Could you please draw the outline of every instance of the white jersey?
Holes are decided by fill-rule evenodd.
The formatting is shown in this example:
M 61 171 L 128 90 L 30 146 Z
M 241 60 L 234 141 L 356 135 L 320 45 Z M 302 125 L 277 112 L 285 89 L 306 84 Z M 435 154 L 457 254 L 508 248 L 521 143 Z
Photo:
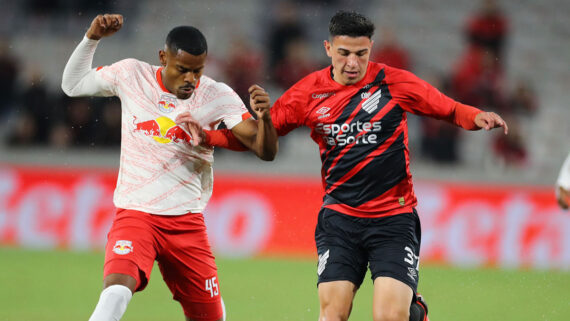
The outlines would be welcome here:
M 230 87 L 203 75 L 190 99 L 181 100 L 164 88 L 161 77 L 162 68 L 134 59 L 126 59 L 107 66 L 92 69 L 91 65 L 94 52 L 98 42 L 84 37 L 70 58 L 64 71 L 62 89 L 70 96 L 117 96 L 121 99 L 122 115 L 121 152 L 119 173 L 114 196 L 114 205 L 120 208 L 137 210 L 153 214 L 168 215 L 179 215 L 191 212 L 203 212 L 212 193 L 213 183 L 213 148 L 191 146 L 191 135 L 175 124 L 174 120 L 178 114 L 189 111 L 193 117 L 207 130 L 215 129 L 222 119 L 229 129 L 242 121 L 247 110 L 238 96 Z

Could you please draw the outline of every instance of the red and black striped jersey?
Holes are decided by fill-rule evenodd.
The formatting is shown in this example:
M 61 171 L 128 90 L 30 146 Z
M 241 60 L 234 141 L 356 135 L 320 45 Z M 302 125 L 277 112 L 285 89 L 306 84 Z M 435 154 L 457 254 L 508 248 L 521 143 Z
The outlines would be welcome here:
M 461 104 L 446 96 L 426 82 L 409 72 L 370 61 L 365 77 L 354 85 L 341 85 L 332 79 L 332 66 L 312 73 L 298 82 L 281 96 L 271 109 L 273 123 L 280 137 L 301 125 L 311 128 L 311 137 L 320 147 L 322 183 L 325 191 L 324 206 L 349 215 L 364 217 L 376 217 L 411 212 L 418 202 L 414 193 L 409 164 L 408 135 L 406 112 L 444 119 L 466 129 L 476 129 L 473 119 L 480 109 Z

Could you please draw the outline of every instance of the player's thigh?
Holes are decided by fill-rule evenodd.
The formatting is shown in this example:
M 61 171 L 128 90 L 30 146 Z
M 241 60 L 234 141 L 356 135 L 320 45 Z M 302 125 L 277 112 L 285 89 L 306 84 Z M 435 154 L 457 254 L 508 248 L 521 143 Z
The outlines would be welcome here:
M 332 281 L 330 282 L 323 282 L 318 284 L 318 293 L 320 305 L 320 313 L 321 319 L 328 320 L 337 320 L 335 319 L 347 320 L 352 308 L 352 304 L 357 288 L 355 284 L 349 281 Z
M 374 281 L 373 315 L 373 320 L 408 320 L 409 316 L 409 311 L 413 296 L 413 292 L 410 286 L 398 280 L 388 277 L 377 277 Z
M 139 291 L 143 289 L 148 282 L 155 258 L 157 253 L 154 232 L 148 214 L 136 211 L 118 209 L 111 228 L 109 232 L 105 252 L 104 276 L 106 285 L 117 284 L 123 284 L 131 281 L 120 281 L 125 279 L 124 275 L 131 276 L 136 282 L 135 288 Z
M 399 281 L 407 285 L 415 293 L 419 279 L 419 254 L 421 233 L 418 216 L 415 212 L 402 214 L 381 218 L 369 229 L 363 232 L 366 236 L 366 241 L 365 246 L 367 250 L 372 279 L 375 280 L 379 277 L 388 277 Z
M 359 225 L 354 223 L 354 218 L 325 208 L 319 212 L 318 220 L 315 232 L 315 239 L 318 256 L 317 272 L 319 285 L 324 282 L 341 281 L 348 281 L 355 285 L 356 288 L 359 288 L 365 276 L 368 263 L 366 254 L 363 250 L 360 244 L 359 236 L 361 229 Z
M 164 280 L 173 295 L 174 299 L 180 302 L 187 318 L 194 320 L 217 320 L 223 316 L 223 306 L 215 259 L 211 250 L 202 215 L 185 215 L 177 218 L 180 228 L 177 232 L 168 234 L 164 239 L 165 245 L 157 259 Z

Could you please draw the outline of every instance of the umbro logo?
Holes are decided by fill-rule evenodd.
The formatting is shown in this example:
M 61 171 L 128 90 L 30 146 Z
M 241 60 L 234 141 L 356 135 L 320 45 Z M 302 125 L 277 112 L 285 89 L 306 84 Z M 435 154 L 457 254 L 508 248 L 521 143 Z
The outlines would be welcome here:
M 326 107 L 322 107 L 315 112 L 318 114 L 320 114 L 320 116 L 318 116 L 318 120 L 319 119 L 325 118 L 331 115 L 327 112 L 332 108 Z
M 331 109 L 328 107 L 322 107 L 315 112 L 319 114 L 324 114 L 328 112 Z

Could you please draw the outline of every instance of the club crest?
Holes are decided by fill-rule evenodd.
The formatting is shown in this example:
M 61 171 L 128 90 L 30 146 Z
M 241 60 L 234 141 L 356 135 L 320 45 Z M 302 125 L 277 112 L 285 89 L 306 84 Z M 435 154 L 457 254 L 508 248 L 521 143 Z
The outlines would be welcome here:
M 176 107 L 176 100 L 173 96 L 163 94 L 160 98 L 158 105 L 159 110 L 163 113 L 171 113 Z

